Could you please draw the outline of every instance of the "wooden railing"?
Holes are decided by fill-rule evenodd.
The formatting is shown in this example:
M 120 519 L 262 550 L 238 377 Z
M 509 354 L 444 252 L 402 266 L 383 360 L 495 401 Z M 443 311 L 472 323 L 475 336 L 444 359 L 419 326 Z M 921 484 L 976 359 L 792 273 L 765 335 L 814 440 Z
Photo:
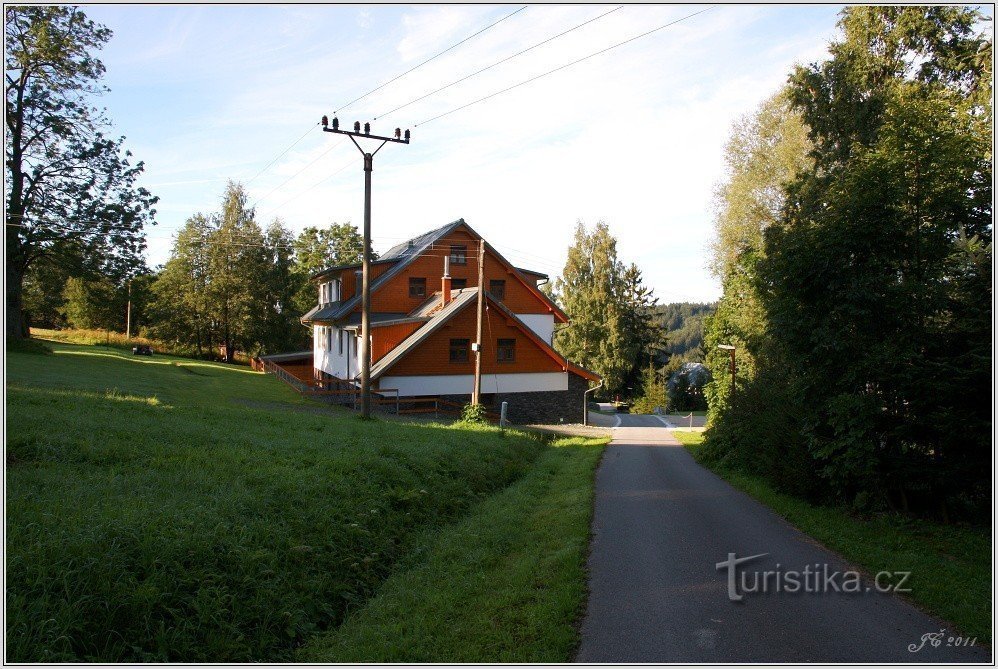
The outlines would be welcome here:
M 275 375 L 302 395 L 343 405 L 348 405 L 355 410 L 359 410 L 361 401 L 360 397 L 361 393 L 359 388 L 355 387 L 351 382 L 328 375 L 329 379 L 317 380 L 310 384 L 293 375 L 278 364 L 268 360 L 263 360 L 263 371 Z M 398 389 L 388 388 L 373 390 L 371 401 L 377 407 L 387 407 L 394 408 L 394 413 L 399 414 L 400 400 Z M 329 388 L 330 384 L 335 387 Z
M 408 397 L 400 400 L 406 407 L 398 411 L 399 415 L 422 414 L 432 414 L 436 417 L 445 416 L 460 416 L 465 405 L 457 402 L 436 397 Z M 499 414 L 486 410 L 485 415 L 490 422 L 499 422 Z

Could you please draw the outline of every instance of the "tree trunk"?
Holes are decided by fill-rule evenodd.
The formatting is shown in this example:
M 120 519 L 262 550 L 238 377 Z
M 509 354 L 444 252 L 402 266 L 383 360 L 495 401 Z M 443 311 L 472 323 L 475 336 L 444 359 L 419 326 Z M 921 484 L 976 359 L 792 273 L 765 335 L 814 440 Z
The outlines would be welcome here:
M 8 340 L 20 340 L 29 336 L 23 313 L 23 286 L 24 274 L 9 259 L 6 264 L 6 288 L 7 292 L 6 301 L 7 316 L 6 321 L 6 335 Z

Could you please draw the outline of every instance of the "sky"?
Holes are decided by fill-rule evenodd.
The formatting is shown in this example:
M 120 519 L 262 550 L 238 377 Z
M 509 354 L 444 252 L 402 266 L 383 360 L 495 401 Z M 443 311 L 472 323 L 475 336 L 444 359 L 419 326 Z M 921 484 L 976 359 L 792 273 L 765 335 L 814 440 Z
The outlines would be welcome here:
M 398 127 L 412 130 L 411 145 L 388 144 L 374 157 L 372 239 L 376 252 L 461 217 L 516 265 L 558 276 L 578 222 L 606 221 L 617 240 L 620 259 L 638 264 L 660 302 L 714 301 L 722 290 L 707 268 L 714 216 L 713 193 L 724 177 L 723 149 L 733 123 L 779 89 L 794 66 L 825 59 L 840 6 L 704 5 L 625 6 L 550 42 L 391 114 L 392 109 L 613 9 L 616 5 L 543 6 L 433 5 L 411 6 L 84 6 L 87 15 L 112 29 L 115 35 L 101 53 L 110 90 L 101 100 L 126 146 L 146 167 L 141 183 L 159 197 L 155 227 L 148 230 L 148 262 L 152 268 L 167 260 L 175 231 L 193 214 L 217 211 L 228 180 L 244 183 L 262 226 L 279 217 L 292 231 L 339 222 L 363 223 L 363 168 L 361 155 L 345 136 L 320 132 L 319 118 L 336 113 L 342 125 L 371 121 L 372 133 L 389 135 Z M 672 25 L 510 91 L 439 118 L 434 117 L 680 18 Z M 501 19 L 498 23 L 427 63 L 420 64 Z M 347 104 L 418 65 L 416 69 L 351 104 Z

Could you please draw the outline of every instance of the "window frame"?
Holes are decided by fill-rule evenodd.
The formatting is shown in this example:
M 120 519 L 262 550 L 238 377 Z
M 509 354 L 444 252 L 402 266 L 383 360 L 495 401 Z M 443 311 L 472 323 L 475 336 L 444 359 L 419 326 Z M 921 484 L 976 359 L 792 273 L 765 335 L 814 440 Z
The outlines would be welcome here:
M 504 364 L 515 363 L 516 359 L 516 337 L 512 338 L 497 338 L 496 351 L 496 360 L 497 364 Z M 501 357 L 504 351 L 508 352 L 509 356 L 507 358 Z
M 463 266 L 467 265 L 468 249 L 468 245 L 455 244 L 451 244 L 449 252 L 450 262 L 451 265 L 459 265 Z
M 408 293 L 410 298 L 417 299 L 425 299 L 427 295 L 427 281 L 425 277 L 409 277 L 409 289 Z M 421 286 L 422 294 L 416 294 L 413 289 L 419 286 Z
M 470 361 L 470 338 L 450 338 L 449 343 L 449 351 L 448 362 L 454 364 L 464 364 Z M 464 355 L 462 359 L 455 359 L 455 352 L 459 352 Z
M 506 283 L 505 279 L 489 279 L 489 294 L 495 299 L 499 301 L 504 301 L 506 296 Z M 493 288 L 497 285 L 501 287 L 501 294 L 496 294 Z

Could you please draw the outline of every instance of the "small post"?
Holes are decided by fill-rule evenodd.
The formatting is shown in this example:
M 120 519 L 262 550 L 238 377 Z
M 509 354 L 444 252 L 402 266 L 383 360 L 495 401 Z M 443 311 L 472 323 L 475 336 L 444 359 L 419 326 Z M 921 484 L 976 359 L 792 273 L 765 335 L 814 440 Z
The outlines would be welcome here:
M 501 404 L 500 423 L 500 427 L 502 428 L 506 427 L 507 423 L 507 412 L 508 402 L 504 400 Z

